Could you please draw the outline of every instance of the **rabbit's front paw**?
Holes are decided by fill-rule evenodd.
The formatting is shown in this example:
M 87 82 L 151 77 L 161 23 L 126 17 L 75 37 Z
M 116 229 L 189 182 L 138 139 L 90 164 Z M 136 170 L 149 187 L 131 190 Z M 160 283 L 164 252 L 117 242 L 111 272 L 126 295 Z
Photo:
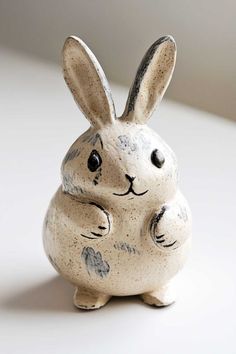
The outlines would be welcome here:
M 82 229 L 81 236 L 86 238 L 89 239 L 98 239 L 103 237 L 109 234 L 111 226 L 110 216 L 108 212 L 101 206 L 93 202 L 92 202 L 87 205 L 86 215 Z
M 187 239 L 190 235 L 190 228 L 191 224 L 190 217 L 187 207 L 184 203 L 175 202 L 169 206 L 165 205 L 152 217 L 150 225 L 150 232 L 152 239 L 156 246 L 160 248 L 164 251 L 171 251 L 179 247 L 184 244 Z
M 165 205 L 164 205 L 159 212 L 155 213 L 154 217 L 152 218 L 150 226 L 150 230 L 151 236 L 155 245 L 166 251 L 169 250 L 175 249 L 178 247 L 179 243 L 175 234 L 174 229 L 172 232 L 171 227 L 171 223 L 169 217 L 169 207 Z

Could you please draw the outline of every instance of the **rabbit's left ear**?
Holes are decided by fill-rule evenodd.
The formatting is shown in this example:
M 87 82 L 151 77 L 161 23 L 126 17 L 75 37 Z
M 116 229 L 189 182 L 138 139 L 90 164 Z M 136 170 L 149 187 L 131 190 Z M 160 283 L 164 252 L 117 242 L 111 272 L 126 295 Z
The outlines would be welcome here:
M 157 40 L 149 49 L 146 53 L 139 67 L 134 81 L 130 91 L 125 110 L 121 118 L 122 120 L 131 121 L 142 124 L 146 122 L 156 107 L 156 106 L 161 100 L 170 82 L 174 68 L 176 59 L 176 45 L 174 39 L 170 36 L 164 36 Z
M 74 36 L 69 36 L 65 42 L 63 49 L 63 67 L 65 80 L 73 95 L 76 102 L 90 123 L 97 128 L 101 127 L 102 125 L 111 123 L 115 118 L 115 111 L 109 85 L 102 68 L 94 55 L 82 40 Z

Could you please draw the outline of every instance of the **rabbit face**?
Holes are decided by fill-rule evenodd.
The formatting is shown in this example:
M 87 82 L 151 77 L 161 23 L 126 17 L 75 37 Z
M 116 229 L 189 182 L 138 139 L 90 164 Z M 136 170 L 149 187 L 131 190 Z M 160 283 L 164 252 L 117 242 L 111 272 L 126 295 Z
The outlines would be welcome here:
M 116 120 L 112 125 L 106 126 L 98 130 L 91 128 L 76 141 L 69 150 L 63 161 L 62 168 L 63 187 L 66 192 L 76 196 L 84 196 L 97 199 L 106 198 L 114 200 L 114 203 L 122 203 L 127 200 L 139 203 L 144 200 L 155 205 L 158 202 L 163 203 L 175 193 L 177 188 L 177 168 L 176 159 L 172 151 L 155 132 L 145 125 L 137 124 Z
M 91 128 L 78 139 L 72 146 L 63 161 L 62 168 L 63 187 L 65 192 L 78 196 L 85 196 L 92 199 L 106 197 L 117 203 L 129 200 L 148 203 L 157 202 L 163 203 L 175 193 L 177 182 L 177 170 L 175 156 L 171 150 L 153 130 L 149 129 L 146 123 L 156 106 L 161 100 L 168 85 L 175 65 L 176 49 L 175 43 L 172 37 L 166 36 L 156 41 L 149 49 L 145 55 L 138 69 L 135 79 L 131 88 L 124 113 L 120 118 L 116 117 L 114 106 L 109 86 L 104 73 L 96 58 L 84 42 L 76 37 L 70 37 L 66 40 L 63 51 L 63 66 L 65 80 L 71 91 L 76 102 L 91 124 Z

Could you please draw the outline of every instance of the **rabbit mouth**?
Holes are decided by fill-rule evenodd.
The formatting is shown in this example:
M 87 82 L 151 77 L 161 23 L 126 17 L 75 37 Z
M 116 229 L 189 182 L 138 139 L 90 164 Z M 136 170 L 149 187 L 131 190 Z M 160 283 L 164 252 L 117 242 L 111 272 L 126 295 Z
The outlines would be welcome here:
M 120 196 L 125 196 L 129 194 L 130 193 L 134 194 L 136 196 L 141 196 L 147 193 L 149 191 L 147 190 L 145 191 L 140 193 L 136 193 L 133 189 L 131 184 L 129 188 L 125 193 L 120 194 L 118 193 L 113 193 L 113 195 Z
M 131 193 L 136 196 L 141 196 L 147 193 L 149 191 L 147 190 L 145 191 L 140 193 L 136 193 L 133 189 L 133 182 L 136 177 L 132 177 L 126 174 L 125 177 L 129 180 L 130 184 L 129 189 L 124 193 L 113 193 L 113 195 L 120 196 L 125 196 L 129 194 L 130 193 Z

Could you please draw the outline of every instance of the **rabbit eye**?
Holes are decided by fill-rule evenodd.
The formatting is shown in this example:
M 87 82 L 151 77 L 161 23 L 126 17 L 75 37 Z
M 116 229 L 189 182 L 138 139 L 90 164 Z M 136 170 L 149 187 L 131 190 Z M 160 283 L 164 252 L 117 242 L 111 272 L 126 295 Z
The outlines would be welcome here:
M 151 156 L 151 160 L 154 165 L 159 168 L 161 168 L 163 165 L 165 161 L 164 155 L 163 154 L 160 150 L 156 149 L 152 152 Z
M 96 150 L 93 150 L 90 155 L 87 163 L 88 168 L 91 172 L 95 172 L 100 166 L 102 164 L 102 160 L 99 154 Z

